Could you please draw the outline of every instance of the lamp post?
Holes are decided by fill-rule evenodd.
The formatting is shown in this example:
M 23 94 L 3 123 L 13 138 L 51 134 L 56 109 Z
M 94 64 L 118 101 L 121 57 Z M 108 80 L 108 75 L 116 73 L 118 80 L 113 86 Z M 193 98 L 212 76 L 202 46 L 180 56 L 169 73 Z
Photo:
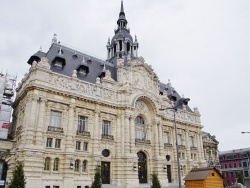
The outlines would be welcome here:
M 178 174 L 178 178 L 179 188 L 181 188 L 181 182 L 180 165 L 179 152 L 178 143 L 177 134 L 176 117 L 176 113 L 178 109 L 178 107 L 184 105 L 182 104 L 187 105 L 190 100 L 189 98 L 181 98 L 178 100 L 176 100 L 176 97 L 171 95 L 170 98 L 172 101 L 176 102 L 174 106 L 172 107 L 161 108 L 158 110 L 172 110 L 174 113 L 174 128 L 175 136 L 176 152 L 177 162 Z

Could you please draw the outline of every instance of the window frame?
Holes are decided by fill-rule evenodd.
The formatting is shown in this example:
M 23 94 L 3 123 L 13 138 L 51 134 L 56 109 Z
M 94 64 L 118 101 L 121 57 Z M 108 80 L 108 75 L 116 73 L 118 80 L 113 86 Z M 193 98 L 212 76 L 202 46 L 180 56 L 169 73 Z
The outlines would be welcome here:
M 54 161 L 53 167 L 53 171 L 59 171 L 59 158 L 55 158 Z
M 54 110 L 51 110 L 50 113 L 50 122 L 49 126 L 51 127 L 55 127 L 60 128 L 63 126 L 61 126 L 62 112 Z
M 61 139 L 55 139 L 55 148 L 59 148 L 57 149 L 61 148 Z
M 102 135 L 109 136 L 111 135 L 111 121 L 105 120 L 103 120 L 102 123 Z
M 82 132 L 87 132 L 88 130 L 88 117 L 80 115 L 78 115 L 78 124 L 77 131 L 81 133 Z
M 53 138 L 49 137 L 47 137 L 46 144 L 47 149 L 48 148 L 52 148 L 53 142 Z

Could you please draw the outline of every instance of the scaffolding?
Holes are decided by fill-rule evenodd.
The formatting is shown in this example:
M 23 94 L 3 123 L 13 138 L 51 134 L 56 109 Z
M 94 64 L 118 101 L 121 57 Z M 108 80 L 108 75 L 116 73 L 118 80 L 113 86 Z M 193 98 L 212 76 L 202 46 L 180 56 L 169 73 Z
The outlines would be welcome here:
M 16 84 L 17 76 L 15 75 L 7 74 L 9 73 L 3 74 L 1 71 L 0 76 L 0 139 L 7 139 L 11 116 L 12 110 L 12 106 L 11 108 L 12 103 L 14 100 Z

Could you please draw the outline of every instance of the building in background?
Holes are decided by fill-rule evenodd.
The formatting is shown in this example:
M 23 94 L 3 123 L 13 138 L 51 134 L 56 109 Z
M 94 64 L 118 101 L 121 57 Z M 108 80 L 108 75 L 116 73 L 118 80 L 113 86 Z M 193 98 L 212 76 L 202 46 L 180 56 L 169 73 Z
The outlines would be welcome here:
M 219 158 L 221 166 L 221 170 L 223 175 L 224 183 L 225 181 L 226 185 L 230 185 L 234 184 L 237 180 L 237 173 L 243 174 L 244 178 L 249 178 L 249 169 L 250 165 L 249 164 L 250 152 L 250 148 L 243 148 L 241 149 L 232 150 L 224 151 L 220 151 L 219 154 Z
M 10 127 L 10 121 L 11 117 L 12 109 L 11 105 L 14 100 L 15 89 L 16 87 L 16 82 L 17 76 L 12 75 L 7 73 L 6 74 L 0 73 L 0 139 L 7 139 L 8 135 L 8 131 Z
M 170 83 L 162 83 L 151 66 L 145 62 L 144 58 L 138 56 L 138 49 L 139 45 L 136 36 L 133 38 L 128 27 L 122 2 L 114 36 L 107 43 L 107 57 L 105 61 L 59 43 L 55 34 L 48 52 L 37 51 L 28 61 L 31 67 L 17 88 L 16 100 L 13 104 L 13 127 L 11 136 L 15 139 L 9 152 L 3 159 L 8 165 L 7 180 L 9 180 L 16 161 L 24 161 L 24 170 L 26 178 L 26 188 L 49 188 L 84 188 L 91 185 L 96 168 L 100 166 L 102 174 L 102 183 L 108 187 L 138 188 L 141 184 L 150 187 L 150 174 L 157 173 L 162 186 L 166 187 L 174 182 L 178 182 L 177 163 L 174 127 L 174 116 L 171 110 L 159 111 L 163 107 L 172 107 L 175 103 L 170 100 L 170 96 L 174 96 L 178 99 L 182 98 Z M 204 156 L 200 117 L 198 108 L 191 109 L 188 105 L 181 105 L 176 113 L 177 136 L 181 168 L 181 178 L 185 177 L 192 168 L 207 166 Z
M 207 162 L 207 166 L 210 167 L 214 167 L 218 170 L 220 170 L 221 166 L 219 160 L 219 154 L 218 147 L 219 143 L 216 139 L 214 135 L 213 136 L 209 133 L 202 131 L 202 135 L 203 145 L 205 159 Z

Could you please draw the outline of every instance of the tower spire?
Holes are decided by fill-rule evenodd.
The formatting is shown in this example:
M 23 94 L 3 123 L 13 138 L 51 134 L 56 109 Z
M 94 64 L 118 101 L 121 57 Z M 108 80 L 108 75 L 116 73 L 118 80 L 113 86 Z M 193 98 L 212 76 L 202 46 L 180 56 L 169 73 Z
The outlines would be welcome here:
M 120 15 L 123 13 L 125 15 L 123 4 L 123 0 L 121 0 L 121 4 Z
M 121 6 L 119 16 L 118 22 L 117 20 L 118 27 L 126 28 L 127 22 L 125 15 L 123 3 L 123 0 L 121 0 Z

